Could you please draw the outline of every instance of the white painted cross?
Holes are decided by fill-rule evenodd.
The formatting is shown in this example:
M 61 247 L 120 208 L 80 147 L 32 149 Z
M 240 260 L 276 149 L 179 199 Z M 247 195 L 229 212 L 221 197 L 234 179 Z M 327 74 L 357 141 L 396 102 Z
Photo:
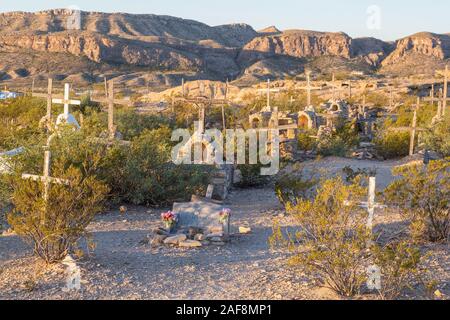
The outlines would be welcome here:
M 310 76 L 312 72 L 310 70 L 306 70 L 308 71 L 305 71 L 307 83 L 308 84 L 304 87 L 300 87 L 299 89 L 308 91 L 307 92 L 307 107 L 311 106 L 312 102 L 311 104 L 312 91 L 315 90 L 319 90 L 323 88 L 319 87 L 314 87 L 311 85 L 311 81 Z
M 376 207 L 377 208 L 386 208 L 386 206 L 375 202 L 376 188 L 376 177 L 370 177 L 369 180 L 369 184 L 368 201 L 366 202 L 360 202 L 358 205 L 359 207 L 367 209 L 369 214 L 367 222 L 367 229 L 371 231 L 372 233 L 373 227 L 374 215 Z M 344 204 L 348 206 L 352 203 L 347 201 Z
M 62 99 L 52 99 L 52 102 L 56 104 L 63 104 L 64 106 L 64 113 L 58 116 L 57 123 L 58 124 L 62 122 L 64 120 L 67 124 L 71 124 L 78 128 L 79 129 L 80 127 L 78 123 L 73 116 L 74 115 L 71 115 L 69 111 L 69 107 L 72 105 L 81 105 L 81 101 L 77 100 L 71 100 L 70 97 L 70 86 L 67 82 L 65 85 L 64 92 L 64 98 Z
M 70 105 L 81 105 L 81 101 L 77 100 L 71 100 L 70 97 L 70 86 L 67 82 L 65 85 L 64 92 L 64 99 L 52 99 L 52 102 L 56 104 L 63 104 L 64 106 L 64 114 L 66 118 L 69 116 L 69 109 Z
M 271 83 L 269 78 L 267 81 L 267 88 L 265 89 L 259 89 L 258 92 L 266 92 L 267 98 L 267 103 L 266 110 L 268 111 L 272 111 L 272 109 L 270 105 L 270 93 L 273 92 L 277 93 L 280 92 L 280 89 L 271 89 Z
M 45 151 L 44 159 L 43 176 L 36 175 L 26 174 L 21 175 L 23 179 L 29 179 L 35 181 L 41 181 L 44 186 L 44 191 L 43 198 L 46 204 L 48 201 L 50 183 L 57 184 L 69 185 L 69 181 L 62 179 L 50 177 L 50 172 L 51 152 L 49 151 Z M 44 222 L 45 216 L 45 209 L 40 220 Z

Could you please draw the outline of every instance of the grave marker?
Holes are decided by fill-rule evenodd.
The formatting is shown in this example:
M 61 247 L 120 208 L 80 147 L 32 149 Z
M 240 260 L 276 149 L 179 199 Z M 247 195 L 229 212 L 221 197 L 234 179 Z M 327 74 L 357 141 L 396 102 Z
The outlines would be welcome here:
M 44 192 L 43 193 L 43 197 L 45 204 L 48 202 L 50 184 L 58 184 L 69 185 L 70 182 L 67 180 L 56 178 L 50 177 L 51 155 L 51 151 L 45 151 L 44 158 L 43 176 L 27 174 L 22 174 L 22 179 L 30 179 L 28 180 L 38 181 L 43 183 Z M 41 217 L 41 222 L 45 221 L 45 210 L 44 210 Z
M 178 215 L 179 221 L 179 226 L 183 228 L 188 227 L 196 227 L 204 229 L 211 232 L 211 230 L 219 228 L 223 228 L 225 235 L 230 233 L 229 227 L 229 223 L 222 224 L 220 221 L 220 214 L 223 210 L 223 206 L 215 203 L 206 202 L 198 201 L 200 202 L 180 203 L 174 203 L 173 208 L 173 212 Z
M 311 85 L 311 81 L 310 76 L 312 72 L 310 70 L 306 70 L 308 71 L 305 71 L 307 83 L 308 84 L 304 87 L 300 87 L 299 89 L 308 91 L 307 92 L 307 107 L 311 106 L 312 102 L 311 101 L 312 95 L 312 91 L 315 90 L 319 90 L 322 88 L 318 87 L 314 87 Z

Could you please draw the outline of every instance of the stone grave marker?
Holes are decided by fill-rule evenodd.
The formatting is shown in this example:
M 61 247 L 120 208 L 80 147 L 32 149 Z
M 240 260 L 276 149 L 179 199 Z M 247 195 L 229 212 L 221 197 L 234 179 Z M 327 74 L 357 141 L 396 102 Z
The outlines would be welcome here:
M 195 227 L 201 228 L 210 233 L 216 233 L 217 229 L 223 228 L 224 235 L 229 235 L 230 231 L 229 223 L 222 224 L 220 221 L 220 213 L 225 208 L 221 205 L 213 203 L 199 201 L 201 202 L 179 203 L 174 203 L 173 208 L 173 212 L 178 215 L 179 221 L 178 226 L 182 228 Z

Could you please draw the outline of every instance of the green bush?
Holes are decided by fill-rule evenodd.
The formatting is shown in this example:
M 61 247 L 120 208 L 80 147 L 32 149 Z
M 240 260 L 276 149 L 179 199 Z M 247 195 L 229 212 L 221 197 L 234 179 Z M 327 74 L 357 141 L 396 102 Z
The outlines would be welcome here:
M 342 157 L 346 156 L 351 149 L 359 144 L 359 136 L 355 128 L 352 124 L 348 124 L 338 128 L 330 137 L 325 137 L 318 142 L 317 149 L 318 153 L 323 156 L 338 156 Z
M 305 199 L 299 199 L 295 205 L 288 205 L 288 211 L 292 216 L 299 227 L 293 234 L 289 235 L 287 241 L 295 256 L 289 260 L 291 264 L 304 266 L 309 273 L 324 286 L 328 287 L 340 295 L 349 297 L 358 294 L 362 285 L 366 279 L 366 274 L 363 266 L 367 258 L 366 251 L 366 244 L 372 238 L 366 227 L 367 213 L 355 204 L 364 194 L 364 189 L 357 184 L 346 186 L 339 177 L 322 183 L 313 200 Z M 273 239 L 282 239 L 281 230 L 276 230 Z M 352 201 L 349 205 L 345 205 L 345 201 Z
M 244 165 L 238 165 L 238 169 L 241 173 L 241 181 L 237 185 L 243 188 L 250 187 L 257 187 L 262 186 L 268 183 L 270 177 L 261 175 L 261 168 L 264 167 L 260 164 L 250 165 L 249 163 Z
M 405 166 L 396 168 L 393 173 L 400 178 L 396 180 L 385 190 L 385 195 L 388 202 L 403 209 L 404 214 L 410 219 L 413 235 L 420 240 L 425 238 L 432 242 L 447 241 L 450 234 L 450 208 L 449 204 L 450 194 L 450 158 L 439 161 L 432 161 L 426 169 L 421 165 L 417 165 Z
M 275 192 L 281 204 L 282 204 L 286 207 L 289 205 L 297 205 L 298 201 L 303 199 L 308 199 L 315 186 L 317 185 L 319 181 L 315 176 L 315 171 L 309 173 L 302 167 L 298 168 L 294 168 L 294 172 L 284 174 L 280 176 L 277 180 L 275 184 Z
M 403 157 L 409 155 L 410 137 L 410 132 L 401 132 L 389 131 L 391 132 L 386 132 L 381 135 L 374 140 L 376 147 L 377 152 L 386 159 L 390 159 Z
M 440 154 L 445 157 L 450 157 L 450 120 L 444 121 L 437 124 L 429 130 L 425 132 L 424 137 L 424 142 L 428 149 L 436 152 Z
M 24 172 L 42 175 L 42 149 L 38 146 L 33 149 L 29 149 L 26 154 L 17 158 L 15 168 L 17 173 L 10 177 L 13 191 L 12 196 L 13 209 L 7 216 L 9 223 L 17 234 L 33 245 L 35 254 L 48 263 L 53 263 L 61 261 L 72 250 L 79 239 L 86 235 L 86 228 L 97 213 L 101 212 L 105 198 L 108 192 L 108 187 L 98 179 L 99 167 L 106 149 L 91 145 L 80 133 L 71 131 L 57 138 L 52 143 L 52 157 L 51 176 L 69 181 L 69 185 L 57 184 L 50 184 L 49 190 L 48 201 L 44 200 L 43 183 L 22 179 L 20 172 Z
M 379 293 L 384 300 L 392 300 L 398 298 L 403 291 L 405 289 L 409 288 L 411 283 L 418 278 L 419 272 L 419 264 L 421 263 L 422 257 L 420 249 L 414 246 L 407 240 L 395 242 L 390 243 L 383 247 L 378 245 L 372 246 L 371 251 L 374 259 L 374 263 L 382 270 L 381 287 Z
M 172 131 L 166 127 L 154 130 L 146 130 L 138 137 L 133 140 L 131 146 L 127 148 L 116 146 L 112 148 L 105 159 L 102 176 L 112 189 L 111 196 L 115 202 L 126 201 L 134 204 L 151 205 L 168 205 L 175 201 L 184 201 L 189 200 L 192 194 L 204 193 L 208 184 L 211 168 L 207 166 L 196 166 L 176 165 L 171 162 L 171 153 L 173 144 L 170 140 Z

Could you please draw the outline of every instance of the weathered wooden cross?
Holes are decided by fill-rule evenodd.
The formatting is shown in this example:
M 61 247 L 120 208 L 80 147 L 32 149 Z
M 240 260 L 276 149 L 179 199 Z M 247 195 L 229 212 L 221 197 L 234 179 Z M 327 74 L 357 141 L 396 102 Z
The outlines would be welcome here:
M 36 175 L 26 174 L 21 175 L 23 179 L 27 179 L 35 181 L 39 181 L 43 183 L 44 190 L 43 194 L 43 198 L 46 206 L 48 201 L 50 184 L 52 183 L 55 184 L 69 185 L 70 182 L 67 180 L 56 178 L 50 177 L 51 156 L 51 152 L 47 150 L 44 154 L 44 159 L 43 176 Z M 41 217 L 41 221 L 45 221 L 45 209 Z
M 447 101 L 449 101 L 448 96 L 448 78 L 450 75 L 449 69 L 447 64 L 444 71 L 438 71 L 438 74 L 440 74 L 444 76 L 444 86 L 443 90 L 442 109 L 442 114 L 444 117 L 446 113 Z
M 107 99 L 96 99 L 92 101 L 107 104 L 108 106 L 107 110 L 108 114 L 108 137 L 105 141 L 110 144 L 114 139 L 118 142 L 123 145 L 128 145 L 131 143 L 128 141 L 124 141 L 117 137 L 117 127 L 114 123 L 114 107 L 115 103 L 121 104 L 121 101 L 114 100 L 114 84 L 113 79 L 107 82 Z
M 415 149 L 416 132 L 421 131 L 425 131 L 425 129 L 423 128 L 417 127 L 417 111 L 419 110 L 420 106 L 420 99 L 418 96 L 416 106 L 414 110 L 412 123 L 411 127 L 405 127 L 389 128 L 389 131 L 406 131 L 410 132 L 410 143 L 409 154 L 410 156 L 414 155 Z
M 267 105 L 266 107 L 267 111 L 272 111 L 272 109 L 270 103 L 270 96 L 271 92 L 277 93 L 281 91 L 279 90 L 281 89 L 271 88 L 271 83 L 269 78 L 267 81 L 267 88 L 265 89 L 259 89 L 258 92 L 266 92 L 267 98 Z
M 307 84 L 306 85 L 305 87 L 300 87 L 299 89 L 308 91 L 307 92 L 307 107 L 311 106 L 312 104 L 311 99 L 313 90 L 320 90 L 323 88 L 319 87 L 314 87 L 311 85 L 311 81 L 310 77 L 312 72 L 310 70 L 306 70 L 308 71 L 305 71 Z

